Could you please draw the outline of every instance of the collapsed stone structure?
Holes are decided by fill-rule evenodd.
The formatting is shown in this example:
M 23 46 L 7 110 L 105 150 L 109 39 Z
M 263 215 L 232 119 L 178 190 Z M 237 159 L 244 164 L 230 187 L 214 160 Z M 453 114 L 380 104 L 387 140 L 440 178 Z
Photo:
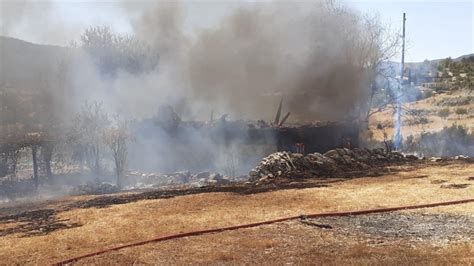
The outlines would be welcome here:
M 340 176 L 351 172 L 366 171 L 378 166 L 382 166 L 389 163 L 409 161 L 412 160 L 418 160 L 418 157 L 410 155 L 406 156 L 398 152 L 386 152 L 382 149 L 375 149 L 371 150 L 367 149 L 356 148 L 352 150 L 345 148 L 338 148 L 329 151 L 323 154 L 319 153 L 310 153 L 305 156 L 299 153 L 279 152 L 271 154 L 262 160 L 260 164 L 249 173 L 250 180 L 256 182 L 264 182 L 279 178 L 285 178 L 292 179 L 316 177 L 331 177 Z

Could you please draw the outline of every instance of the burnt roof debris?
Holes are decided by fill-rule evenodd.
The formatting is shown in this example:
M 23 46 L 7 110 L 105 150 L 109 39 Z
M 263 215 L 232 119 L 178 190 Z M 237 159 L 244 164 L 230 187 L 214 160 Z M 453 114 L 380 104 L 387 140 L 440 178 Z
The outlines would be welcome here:
M 282 106 L 283 102 L 283 97 L 280 101 L 279 106 L 277 110 L 276 116 L 273 124 L 275 125 L 279 125 L 279 124 L 281 113 Z

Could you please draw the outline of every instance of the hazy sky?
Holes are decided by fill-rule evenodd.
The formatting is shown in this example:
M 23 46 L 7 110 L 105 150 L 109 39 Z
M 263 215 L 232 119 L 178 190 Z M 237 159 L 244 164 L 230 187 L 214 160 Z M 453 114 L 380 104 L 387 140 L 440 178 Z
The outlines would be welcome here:
M 0 0 L 0 10 L 1 34 L 26 40 L 31 42 L 64 45 L 68 44 L 70 40 L 77 39 L 81 31 L 89 25 L 110 25 L 114 30 L 126 33 L 131 31 L 130 21 L 139 16 L 142 9 L 133 0 L 111 1 L 73 0 L 32 1 L 18 0 Z M 474 52 L 474 5 L 472 1 L 368 1 L 346 0 L 345 4 L 362 12 L 373 14 L 377 12 L 383 22 L 390 25 L 394 29 L 401 29 L 402 12 L 407 12 L 407 48 L 406 61 L 420 61 L 427 59 L 443 58 L 449 56 L 455 57 Z M 190 1 L 184 3 L 186 18 L 185 27 L 187 32 L 192 33 L 194 29 L 210 27 L 219 23 L 219 19 L 229 13 L 243 2 L 231 1 Z

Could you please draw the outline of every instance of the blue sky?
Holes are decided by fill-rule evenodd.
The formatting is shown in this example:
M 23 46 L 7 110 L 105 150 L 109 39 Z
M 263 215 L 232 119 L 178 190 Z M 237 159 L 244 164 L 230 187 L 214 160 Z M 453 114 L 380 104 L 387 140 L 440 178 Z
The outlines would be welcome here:
M 395 30 L 401 30 L 402 13 L 407 12 L 407 45 L 406 62 L 443 58 L 448 56 L 455 57 L 474 52 L 474 6 L 473 1 L 386 1 L 382 0 L 376 1 L 345 0 L 343 3 L 363 13 L 378 14 L 382 22 L 390 26 Z M 34 42 L 65 45 L 87 26 L 92 25 L 110 25 L 114 30 L 127 33 L 131 31 L 130 18 L 139 15 L 139 9 L 127 8 L 115 1 L 111 0 L 94 1 L 90 0 L 51 0 L 50 4 L 55 7 L 54 11 L 47 14 L 34 12 L 40 19 L 32 23 L 24 19 L 7 33 L 1 30 L 1 34 L 19 38 Z M 186 29 L 191 32 L 193 28 L 202 28 L 211 26 L 240 4 L 236 1 L 194 1 L 185 2 L 186 14 Z M 0 0 L 0 17 L 16 17 L 8 11 L 6 1 L 12 0 Z M 47 34 L 42 34 L 36 30 L 39 24 L 43 30 L 57 26 L 62 29 L 61 34 L 51 34 L 48 30 Z M 36 2 L 35 8 L 42 8 L 46 5 L 44 0 L 40 0 Z M 133 0 L 121 0 L 125 2 L 129 3 Z M 44 36 L 53 37 L 46 40 Z
M 406 61 L 421 61 L 425 59 L 443 58 L 449 56 L 455 57 L 466 54 L 474 53 L 474 6 L 473 1 L 349 1 L 349 5 L 363 12 L 372 13 L 377 12 L 384 23 L 391 24 L 394 29 L 401 29 L 402 21 L 402 13 L 405 12 L 407 17 L 406 25 L 407 45 Z

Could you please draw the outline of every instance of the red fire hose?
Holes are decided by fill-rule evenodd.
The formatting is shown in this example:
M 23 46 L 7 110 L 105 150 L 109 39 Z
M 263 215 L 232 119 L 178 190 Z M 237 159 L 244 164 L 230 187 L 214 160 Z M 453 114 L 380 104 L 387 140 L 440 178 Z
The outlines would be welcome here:
M 167 235 L 151 239 L 133 243 L 118 246 L 97 251 L 92 253 L 86 254 L 55 263 L 54 265 L 63 265 L 75 262 L 81 259 L 95 256 L 109 252 L 131 247 L 138 246 L 154 242 L 158 242 L 186 237 L 233 230 L 271 224 L 286 221 L 304 218 L 329 217 L 334 216 L 340 216 L 361 215 L 375 213 L 390 212 L 404 210 L 435 207 L 458 204 L 462 204 L 474 202 L 474 197 L 473 199 L 469 199 L 453 201 L 433 203 L 429 204 L 416 205 L 374 209 L 353 211 L 340 212 L 320 213 L 287 217 L 259 222 L 211 229 L 206 230 L 194 231 L 177 234 Z

